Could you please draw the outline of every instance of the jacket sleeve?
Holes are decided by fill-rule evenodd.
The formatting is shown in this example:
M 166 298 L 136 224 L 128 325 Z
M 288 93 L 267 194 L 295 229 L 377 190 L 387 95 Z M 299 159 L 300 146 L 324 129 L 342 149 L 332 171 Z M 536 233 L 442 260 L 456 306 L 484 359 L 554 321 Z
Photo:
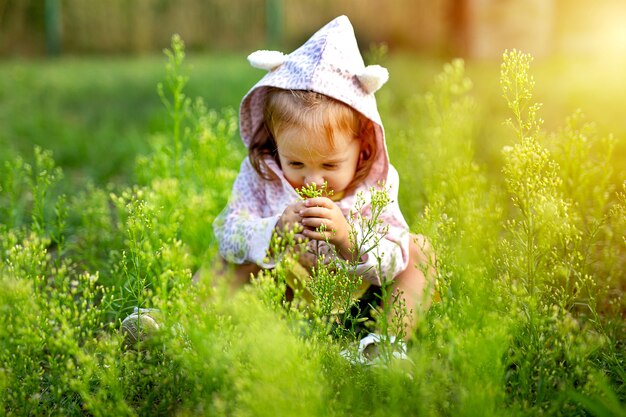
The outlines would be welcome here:
M 397 200 L 398 196 L 399 178 L 396 170 L 390 166 L 388 178 L 385 184 L 390 201 L 379 217 L 379 224 L 374 234 L 368 234 L 356 221 L 355 228 L 358 243 L 365 249 L 371 248 L 378 239 L 378 243 L 364 257 L 358 266 L 356 272 L 362 276 L 364 280 L 378 286 L 394 278 L 407 267 L 409 257 L 408 253 L 409 239 L 408 226 L 400 210 Z M 371 216 L 371 205 L 369 200 L 360 212 L 363 217 Z M 369 192 L 367 198 L 371 198 Z
M 230 200 L 225 208 L 214 221 L 213 227 L 218 243 L 220 255 L 227 261 L 234 264 L 253 263 L 266 268 L 274 266 L 266 261 L 267 252 L 274 229 L 280 215 L 264 216 L 264 209 L 267 205 L 265 190 L 266 185 L 253 168 L 247 157 L 241 164 L 240 171 L 234 183 Z

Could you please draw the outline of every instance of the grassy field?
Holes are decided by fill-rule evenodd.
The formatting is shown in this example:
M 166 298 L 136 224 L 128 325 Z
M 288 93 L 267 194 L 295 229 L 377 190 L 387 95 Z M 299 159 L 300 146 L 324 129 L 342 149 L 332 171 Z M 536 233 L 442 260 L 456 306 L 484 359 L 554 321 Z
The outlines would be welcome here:
M 211 223 L 227 200 L 244 151 L 237 136 L 236 106 L 261 73 L 248 67 L 242 55 L 189 56 L 180 67 L 163 57 L 62 59 L 51 61 L 0 62 L 0 308 L 4 322 L 0 329 L 0 408 L 6 415 L 402 415 L 448 416 L 625 415 L 624 359 L 626 264 L 626 123 L 620 113 L 624 103 L 623 64 L 554 59 L 531 64 L 526 54 L 509 53 L 502 62 L 446 63 L 436 59 L 396 53 L 382 58 L 391 73 L 390 83 L 377 94 L 386 128 L 390 155 L 401 176 L 400 204 L 413 231 L 428 235 L 437 251 L 438 289 L 441 298 L 424 317 L 409 346 L 410 362 L 391 362 L 382 367 L 353 366 L 339 356 L 339 350 L 354 345 L 354 333 L 339 331 L 317 307 L 283 303 L 280 267 L 234 296 L 211 285 L 216 248 Z M 163 328 L 146 343 L 129 350 L 119 331 L 120 321 L 137 305 L 161 309 Z M 200 268 L 205 279 L 192 285 L 191 275 Z M 172 105 L 168 110 L 157 93 L 157 83 L 163 83 L 163 99 Z M 177 45 L 173 56 L 183 58 Z
M 69 58 L 47 61 L 13 61 L 0 64 L 1 121 L 0 144 L 12 154 L 32 154 L 33 145 L 54 151 L 56 162 L 78 180 L 90 179 L 98 183 L 117 182 L 130 183 L 135 155 L 148 152 L 150 135 L 165 129 L 167 123 L 166 114 L 157 94 L 156 84 L 163 79 L 165 58 L 149 56 L 138 58 Z M 240 56 L 214 56 L 189 59 L 191 78 L 186 92 L 191 96 L 202 96 L 210 107 L 219 109 L 226 106 L 236 106 L 248 86 L 253 83 L 257 74 L 242 65 Z

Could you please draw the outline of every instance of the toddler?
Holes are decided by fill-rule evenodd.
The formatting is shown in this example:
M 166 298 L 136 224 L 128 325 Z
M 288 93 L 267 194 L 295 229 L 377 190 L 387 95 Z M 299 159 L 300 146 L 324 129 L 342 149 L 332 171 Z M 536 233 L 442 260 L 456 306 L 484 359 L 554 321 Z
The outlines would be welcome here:
M 235 181 L 230 202 L 213 224 L 221 256 L 234 267 L 234 288 L 242 285 L 257 271 L 274 266 L 273 259 L 267 257 L 272 235 L 295 227 L 301 237 L 322 246 L 333 245 L 335 250 L 326 251 L 347 260 L 358 261 L 357 271 L 366 283 L 379 287 L 390 279 L 395 293 L 411 311 L 406 318 L 406 338 L 410 336 L 419 316 L 428 306 L 432 289 L 432 262 L 425 237 L 409 234 L 408 227 L 396 201 L 399 183 L 398 174 L 389 162 L 384 133 L 373 93 L 387 81 L 387 71 L 379 66 L 364 66 L 348 17 L 340 16 L 315 33 L 304 45 L 288 55 L 272 51 L 257 51 L 248 57 L 251 65 L 269 71 L 244 97 L 240 110 L 240 128 L 242 139 L 249 152 Z M 388 189 L 391 201 L 379 218 L 387 228 L 374 252 L 356 259 L 347 218 L 360 193 L 369 203 L 372 187 Z M 326 197 L 301 199 L 296 191 L 311 184 L 324 185 L 332 192 Z M 316 262 L 314 252 L 306 252 L 298 260 L 309 270 Z M 371 215 L 371 206 L 366 203 L 362 209 L 362 216 Z

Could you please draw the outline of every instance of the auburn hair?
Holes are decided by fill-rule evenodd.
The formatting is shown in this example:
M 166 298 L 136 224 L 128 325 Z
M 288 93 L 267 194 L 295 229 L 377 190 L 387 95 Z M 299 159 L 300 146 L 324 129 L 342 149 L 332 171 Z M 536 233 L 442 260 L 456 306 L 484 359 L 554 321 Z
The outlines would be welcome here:
M 271 158 L 280 166 L 275 138 L 285 127 L 294 127 L 321 134 L 328 141 L 326 145 L 332 149 L 335 145 L 335 132 L 340 131 L 349 132 L 352 136 L 360 141 L 360 156 L 355 175 L 347 190 L 352 190 L 368 176 L 376 156 L 376 147 L 374 127 L 373 122 L 349 106 L 333 98 L 316 92 L 305 90 L 289 90 L 274 88 L 268 88 L 266 95 L 263 121 L 252 136 L 249 146 L 249 159 L 256 172 L 264 179 L 270 181 L 277 180 L 276 175 L 270 170 L 265 162 L 267 158 Z

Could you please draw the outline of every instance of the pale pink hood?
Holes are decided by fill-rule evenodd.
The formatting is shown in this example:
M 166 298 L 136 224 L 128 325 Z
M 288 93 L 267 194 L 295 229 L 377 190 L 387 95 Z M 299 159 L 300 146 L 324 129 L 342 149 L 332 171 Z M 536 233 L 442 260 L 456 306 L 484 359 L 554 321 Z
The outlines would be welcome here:
M 263 120 L 263 111 L 267 87 L 273 87 L 294 90 L 311 90 L 332 97 L 350 106 L 374 122 L 378 154 L 366 181 L 369 186 L 386 179 L 389 167 L 389 161 L 382 124 L 373 92 L 367 92 L 367 85 L 358 79 L 366 68 L 358 48 L 352 25 L 346 16 L 339 16 L 318 31 L 302 46 L 284 57 L 284 61 L 265 75 L 245 96 L 240 107 L 240 130 L 243 142 L 248 147 L 252 137 Z

